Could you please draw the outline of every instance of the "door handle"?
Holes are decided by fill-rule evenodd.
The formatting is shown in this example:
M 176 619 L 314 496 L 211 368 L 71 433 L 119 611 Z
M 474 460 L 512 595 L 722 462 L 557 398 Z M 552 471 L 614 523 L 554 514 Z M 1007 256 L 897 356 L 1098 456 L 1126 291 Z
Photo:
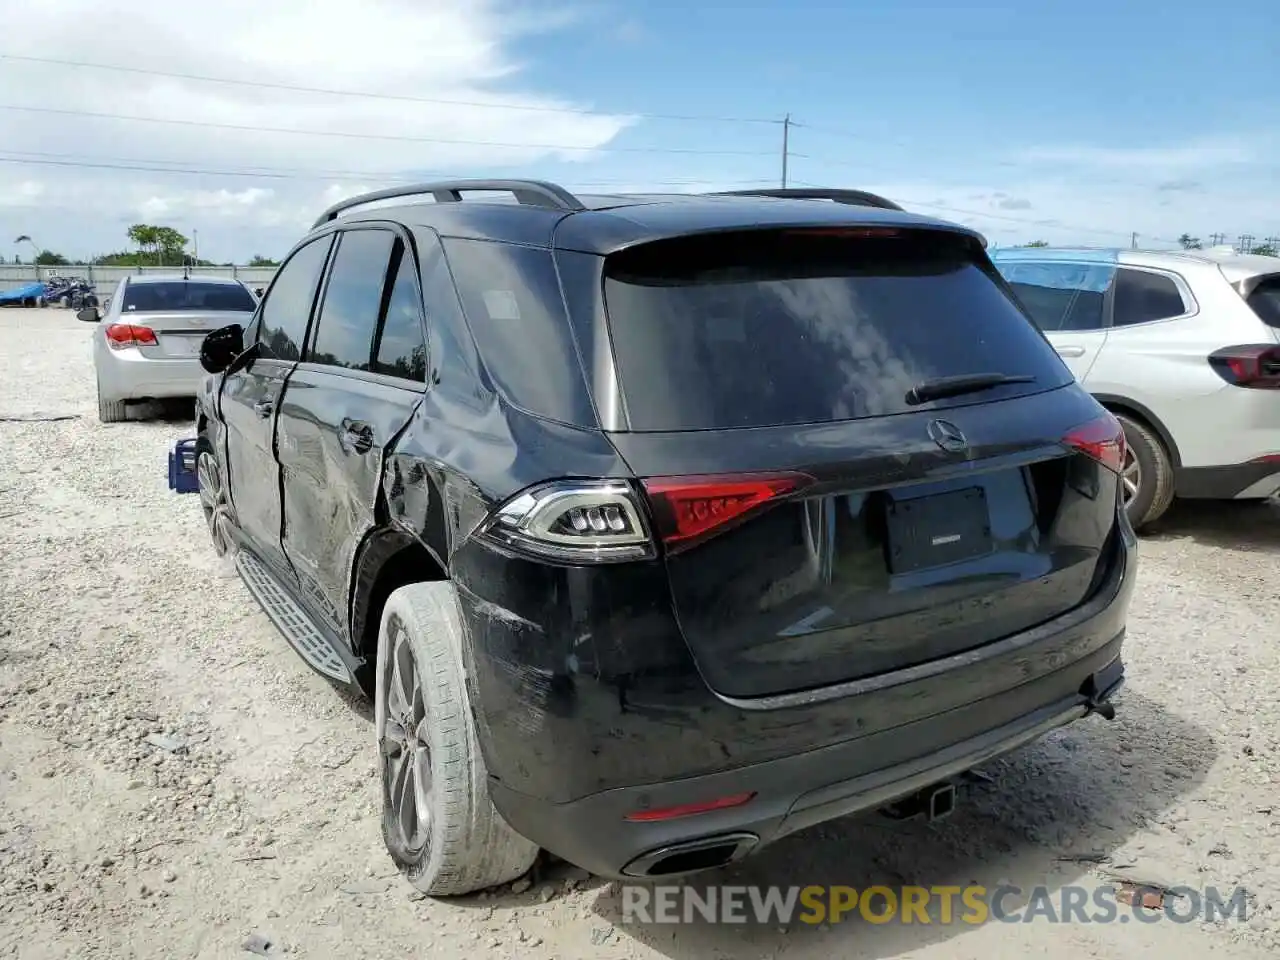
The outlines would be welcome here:
M 1061 357 L 1068 358 L 1078 358 L 1084 356 L 1085 352 L 1085 348 L 1081 346 L 1062 346 L 1057 348 L 1057 351 Z
M 340 427 L 340 440 L 344 450 L 362 454 L 368 452 L 374 446 L 374 432 L 372 427 L 367 423 L 344 417 Z
M 254 403 L 253 406 L 254 413 L 260 418 L 265 419 L 271 416 L 274 409 L 274 402 L 270 400 L 262 400 Z

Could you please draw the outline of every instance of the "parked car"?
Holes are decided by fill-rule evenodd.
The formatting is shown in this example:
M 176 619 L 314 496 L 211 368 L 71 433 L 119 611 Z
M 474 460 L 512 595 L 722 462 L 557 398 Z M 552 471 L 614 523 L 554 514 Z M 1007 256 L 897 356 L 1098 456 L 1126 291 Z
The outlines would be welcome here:
M 253 320 L 208 335 L 197 421 L 200 495 L 214 540 L 295 650 L 322 676 L 374 698 L 386 848 L 413 884 L 430 895 L 463 893 L 515 879 L 542 848 L 604 877 L 665 877 L 719 866 L 811 824 L 877 807 L 938 817 L 950 810 L 964 771 L 1088 714 L 1115 715 L 1110 699 L 1124 678 L 1121 648 L 1135 573 L 1135 539 L 1119 503 L 1123 434 L 1009 297 L 977 234 L 959 226 L 814 190 L 796 196 L 575 196 L 550 183 L 462 181 L 367 193 L 329 209 L 283 262 Z
M 125 276 L 106 303 L 105 315 L 92 303 L 81 308 L 77 315 L 83 321 L 98 323 L 92 339 L 100 421 L 107 423 L 125 420 L 127 404 L 136 401 L 194 397 L 204 376 L 199 361 L 199 350 L 206 333 L 234 322 L 247 323 L 258 303 L 248 289 L 237 281 L 213 277 Z
M 1139 529 L 1162 516 L 1175 498 L 1264 499 L 1280 492 L 1280 334 L 1280 259 L 1218 250 L 1168 252 L 1084 249 L 1008 248 L 993 252 L 994 262 L 1079 382 L 1120 419 L 1126 434 L 1126 461 L 1123 472 L 1126 507 L 1132 524 Z

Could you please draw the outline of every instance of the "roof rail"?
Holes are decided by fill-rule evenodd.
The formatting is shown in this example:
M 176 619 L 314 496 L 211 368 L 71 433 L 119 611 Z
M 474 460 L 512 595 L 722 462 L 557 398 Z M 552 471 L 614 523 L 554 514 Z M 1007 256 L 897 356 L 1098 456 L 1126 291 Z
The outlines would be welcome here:
M 709 194 L 716 196 L 748 196 L 793 199 L 824 199 L 843 204 L 881 208 L 905 212 L 902 207 L 886 198 L 865 191 L 841 189 L 815 188 L 774 188 L 765 189 L 725 191 Z
M 313 229 L 334 220 L 342 213 L 355 207 L 383 200 L 431 194 L 436 202 L 462 202 L 462 192 L 501 192 L 513 194 L 518 203 L 569 211 L 580 211 L 586 209 L 581 201 L 562 187 L 550 182 L 534 180 L 491 180 L 478 179 L 433 182 L 407 185 L 383 189 L 348 198 L 328 208 L 313 224 Z

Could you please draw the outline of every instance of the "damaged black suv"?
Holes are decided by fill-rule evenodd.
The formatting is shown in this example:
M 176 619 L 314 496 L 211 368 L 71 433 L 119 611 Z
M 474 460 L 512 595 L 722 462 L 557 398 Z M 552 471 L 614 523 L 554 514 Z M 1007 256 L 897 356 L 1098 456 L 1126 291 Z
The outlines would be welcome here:
M 387 849 L 412 882 L 428 894 L 458 894 L 517 878 L 543 849 L 605 877 L 665 877 L 727 864 L 789 833 L 842 815 L 889 806 L 936 816 L 949 810 L 964 771 L 1090 713 L 1113 716 L 1136 548 L 1117 490 L 1125 438 L 1116 420 L 1078 386 L 992 266 L 981 235 L 854 191 L 768 191 L 757 195 L 577 196 L 544 181 L 457 181 L 368 193 L 328 210 L 285 260 L 249 325 L 211 333 L 202 350 L 208 376 L 198 408 L 200 496 L 217 550 L 230 554 L 253 595 L 304 660 L 328 679 L 374 698 Z

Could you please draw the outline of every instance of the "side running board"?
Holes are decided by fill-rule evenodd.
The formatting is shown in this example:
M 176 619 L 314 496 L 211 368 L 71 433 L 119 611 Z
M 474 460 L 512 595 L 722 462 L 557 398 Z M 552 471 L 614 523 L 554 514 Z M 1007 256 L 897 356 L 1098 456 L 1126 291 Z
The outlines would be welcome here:
M 282 586 L 264 564 L 247 550 L 242 549 L 237 552 L 236 568 L 247 587 L 275 625 L 298 654 L 317 672 L 343 683 L 353 683 L 352 674 L 325 635 Z

